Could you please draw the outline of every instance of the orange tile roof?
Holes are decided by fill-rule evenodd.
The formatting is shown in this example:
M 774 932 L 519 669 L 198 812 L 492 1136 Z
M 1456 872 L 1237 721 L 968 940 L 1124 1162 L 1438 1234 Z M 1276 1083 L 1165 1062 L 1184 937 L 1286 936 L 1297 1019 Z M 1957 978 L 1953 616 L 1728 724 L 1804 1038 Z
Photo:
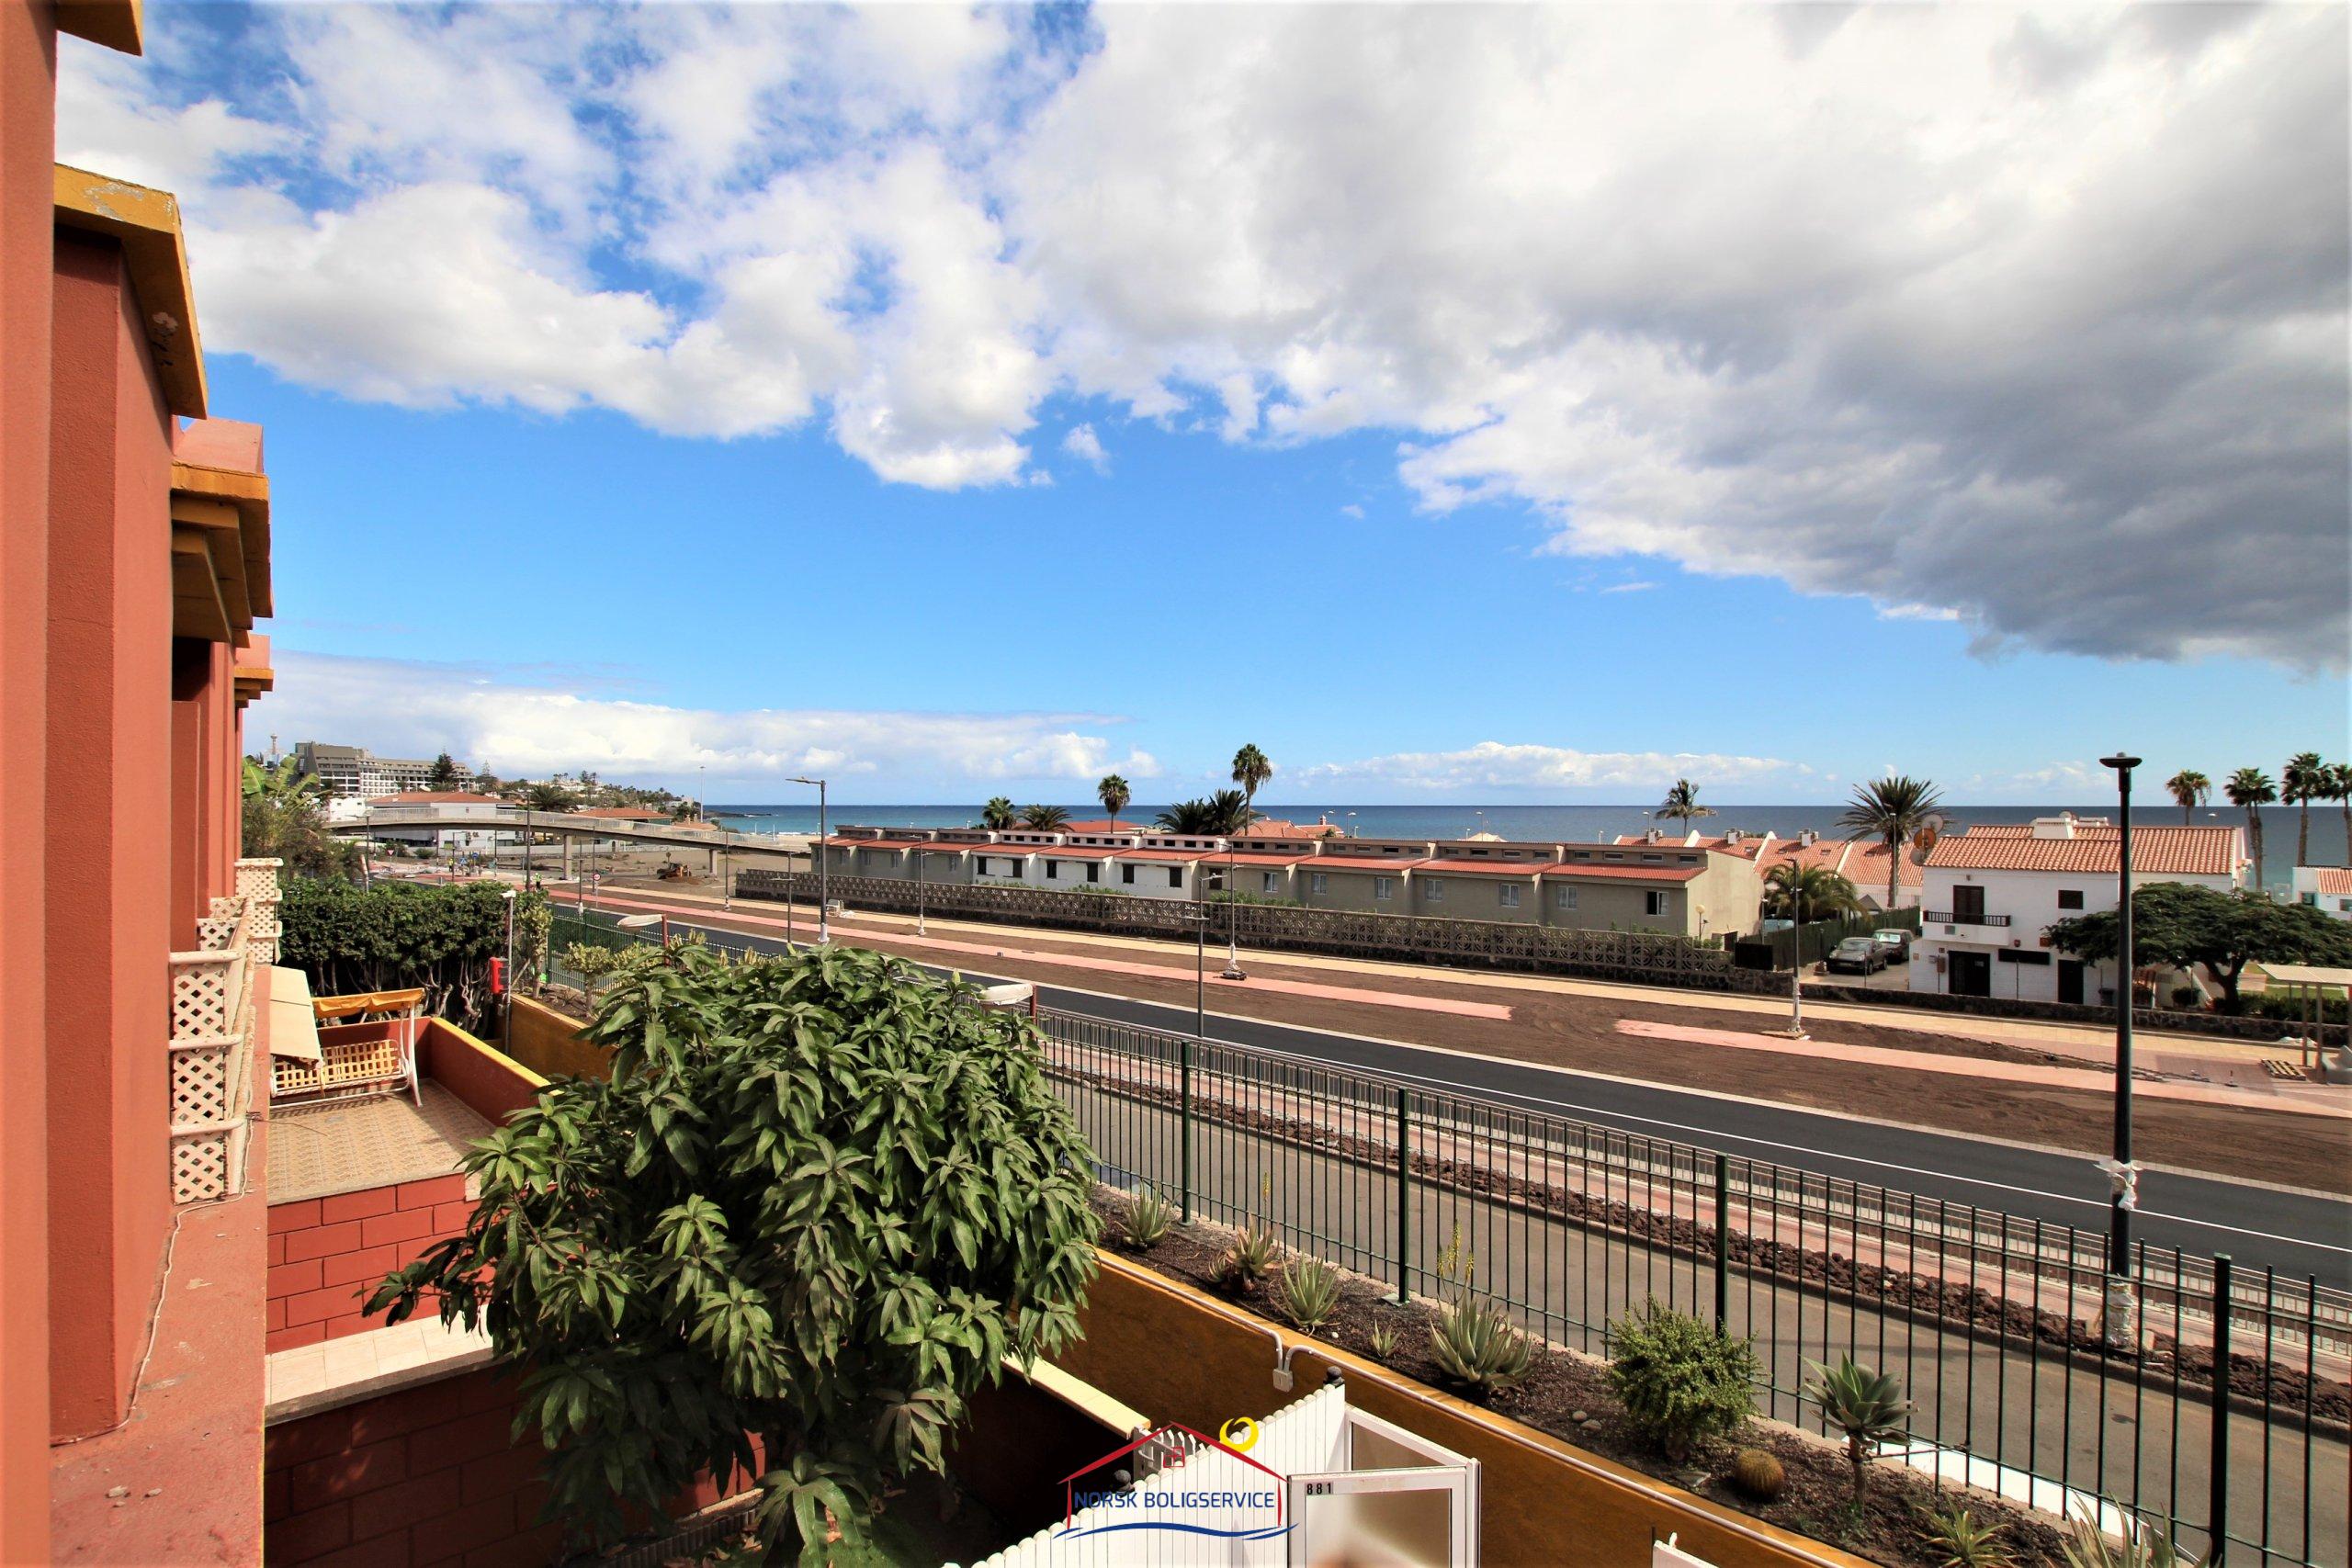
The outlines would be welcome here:
M 1926 863 L 1931 867 L 1984 870 L 2115 873 L 2120 865 L 2120 832 L 2113 827 L 2078 824 L 2073 839 L 2041 839 L 2006 824 L 1988 833 L 1978 828 L 1939 839 Z M 2134 874 L 2230 875 L 2244 863 L 2238 829 L 2226 827 L 2150 827 L 2134 829 Z
M 1385 872 L 1420 867 L 1433 863 L 1424 859 L 1403 855 L 1391 857 L 1371 856 L 1339 856 L 1321 854 L 1313 858 L 1310 869 L 1320 871 L 1329 869 L 1354 871 L 1363 870 Z
M 1704 866 L 1625 866 L 1571 863 L 1544 868 L 1543 876 L 1574 879 L 1589 878 L 1681 883 L 1695 880 L 1704 873 Z
M 2352 895 L 2352 867 L 2337 868 L 2313 868 L 2315 874 L 2315 890 L 2322 895 Z
M 1070 852 L 1067 858 L 1128 860 L 1156 863 L 1190 863 L 1218 858 L 1219 852 L 1203 851 L 1176 851 L 1159 849 L 1099 849 L 1085 854 Z
M 579 807 L 572 815 L 605 820 L 653 821 L 668 821 L 667 814 L 642 807 Z
M 1320 858 L 1311 852 L 1302 852 L 1253 851 L 1225 851 L 1213 852 L 1208 856 L 1212 863 L 1219 865 L 1229 863 L 1240 865 L 1288 865 Z
M 1475 860 L 1438 857 L 1421 863 L 1418 869 L 1424 875 L 1462 874 L 1532 877 L 1560 863 L 1555 861 L 1524 860 L 1521 861 Z

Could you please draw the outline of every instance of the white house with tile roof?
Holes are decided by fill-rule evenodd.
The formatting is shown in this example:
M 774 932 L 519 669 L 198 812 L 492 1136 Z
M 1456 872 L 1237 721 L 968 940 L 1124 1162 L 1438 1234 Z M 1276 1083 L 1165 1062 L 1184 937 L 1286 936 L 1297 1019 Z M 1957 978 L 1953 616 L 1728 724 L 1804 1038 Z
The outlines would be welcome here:
M 2053 949 L 2044 932 L 2057 920 L 2116 907 L 2120 835 L 2111 821 L 2062 814 L 2024 824 L 1978 825 L 1939 840 L 1924 863 L 1922 932 L 1911 950 L 1909 978 L 1915 991 L 2094 1004 L 2113 999 L 2114 965 L 2079 961 Z M 2247 862 L 2242 830 L 2233 827 L 2134 826 L 2133 887 L 2175 881 L 2229 892 L 2241 886 Z
M 2298 866 L 2293 869 L 2293 895 L 2296 901 L 2317 908 L 2337 919 L 2352 921 L 2352 867 L 2324 867 Z

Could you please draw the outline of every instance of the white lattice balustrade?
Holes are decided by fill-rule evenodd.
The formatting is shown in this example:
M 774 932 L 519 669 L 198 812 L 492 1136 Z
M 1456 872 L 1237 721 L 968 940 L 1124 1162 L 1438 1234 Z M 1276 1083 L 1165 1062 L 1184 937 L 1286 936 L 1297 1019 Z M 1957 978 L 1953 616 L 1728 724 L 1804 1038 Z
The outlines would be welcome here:
M 237 862 L 235 896 L 212 899 L 209 915 L 198 920 L 198 950 L 172 954 L 172 1035 L 169 1043 L 171 1168 L 175 1202 L 205 1201 L 232 1195 L 243 1189 L 256 993 L 266 966 L 275 961 L 279 932 L 277 860 L 257 859 Z

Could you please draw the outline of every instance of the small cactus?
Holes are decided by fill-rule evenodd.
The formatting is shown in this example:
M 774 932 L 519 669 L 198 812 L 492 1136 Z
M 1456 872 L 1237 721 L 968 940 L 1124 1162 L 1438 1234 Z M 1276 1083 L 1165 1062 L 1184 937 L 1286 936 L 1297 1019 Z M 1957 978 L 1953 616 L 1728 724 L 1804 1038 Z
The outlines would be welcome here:
M 1393 1359 L 1396 1349 L 1397 1340 L 1396 1330 L 1385 1323 L 1374 1325 L 1368 1332 L 1368 1344 L 1374 1359 L 1385 1362 Z
M 1732 1466 L 1732 1480 L 1739 1491 L 1755 1500 L 1768 1502 L 1781 1495 L 1786 1485 L 1785 1471 L 1779 1459 L 1768 1450 L 1755 1448 L 1743 1448 L 1736 1452 Z

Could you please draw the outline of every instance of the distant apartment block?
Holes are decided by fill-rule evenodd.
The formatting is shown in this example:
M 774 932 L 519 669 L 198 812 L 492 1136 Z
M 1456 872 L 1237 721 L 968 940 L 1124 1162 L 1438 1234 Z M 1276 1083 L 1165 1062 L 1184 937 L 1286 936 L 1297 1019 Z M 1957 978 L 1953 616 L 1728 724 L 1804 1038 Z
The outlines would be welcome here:
M 2112 964 L 2089 964 L 2055 951 L 2044 932 L 2056 920 L 2115 908 L 2120 867 L 2120 832 L 2109 820 L 2061 814 L 2023 824 L 1978 826 L 1938 840 L 1926 860 L 1921 934 L 1912 948 L 1909 978 L 1912 990 L 1956 995 L 2091 1004 L 2113 998 L 2116 982 Z M 2134 826 L 2133 887 L 2173 881 L 2228 891 L 2241 886 L 2247 861 L 2242 831 L 2234 827 Z
M 293 757 L 298 770 L 317 776 L 329 795 L 373 797 L 425 790 L 430 784 L 434 761 L 377 757 L 364 748 L 304 741 L 298 744 Z M 461 768 L 458 787 L 470 786 L 472 777 Z
M 956 829 L 928 831 L 845 827 L 822 842 L 827 865 L 834 874 L 941 884 L 1099 892 L 1148 898 L 1195 899 L 1225 894 L 1328 909 L 1548 925 L 1573 929 L 1652 931 L 1700 939 L 1748 932 L 1758 924 L 1761 883 L 1754 862 L 1716 849 L 1663 840 L 1625 844 L 1340 839 L 1314 830 L 1285 838 L 1261 833 L 1229 838 L 1109 829 L 1109 824 L 1078 823 L 1062 831 Z

